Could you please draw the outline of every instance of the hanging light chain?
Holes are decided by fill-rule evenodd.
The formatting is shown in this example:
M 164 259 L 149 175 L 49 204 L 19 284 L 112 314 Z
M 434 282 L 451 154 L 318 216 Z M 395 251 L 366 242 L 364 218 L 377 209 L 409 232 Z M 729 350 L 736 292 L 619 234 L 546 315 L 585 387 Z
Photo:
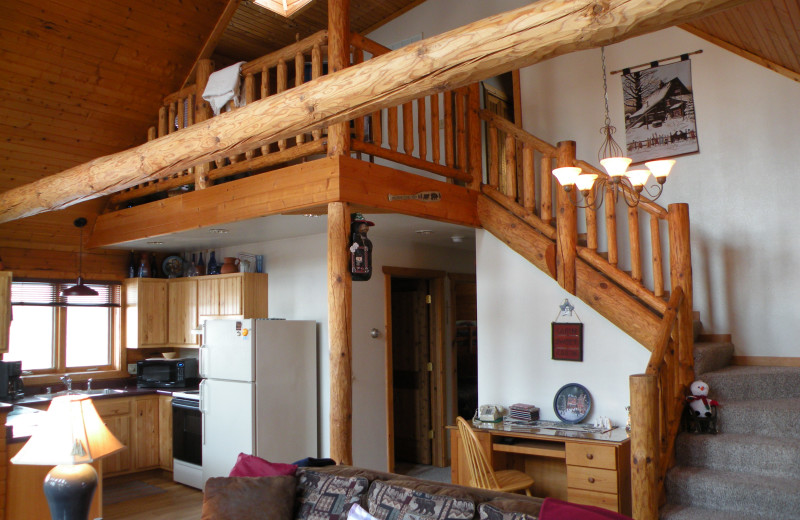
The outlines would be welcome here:
M 608 127 L 611 125 L 609 114 L 608 98 L 607 87 L 607 78 L 605 57 L 604 46 L 601 49 L 601 59 L 602 63 L 603 83 L 604 101 L 605 113 L 605 126 Z

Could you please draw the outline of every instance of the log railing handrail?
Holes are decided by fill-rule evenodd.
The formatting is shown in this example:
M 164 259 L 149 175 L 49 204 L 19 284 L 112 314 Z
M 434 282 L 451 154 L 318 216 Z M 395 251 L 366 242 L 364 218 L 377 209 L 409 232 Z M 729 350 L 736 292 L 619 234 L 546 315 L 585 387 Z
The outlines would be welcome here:
M 482 109 L 479 114 L 481 119 L 488 122 L 504 132 L 511 135 L 516 139 L 532 146 L 538 151 L 544 154 L 555 155 L 557 150 L 556 146 L 554 146 L 536 137 L 504 118 L 485 109 Z
M 277 66 L 281 61 L 288 62 L 294 61 L 295 57 L 298 53 L 307 54 L 313 49 L 315 45 L 323 46 L 327 44 L 328 33 L 327 30 L 321 30 L 306 38 L 268 54 L 255 59 L 243 64 L 241 71 L 243 76 L 260 73 L 264 67 L 271 68 Z

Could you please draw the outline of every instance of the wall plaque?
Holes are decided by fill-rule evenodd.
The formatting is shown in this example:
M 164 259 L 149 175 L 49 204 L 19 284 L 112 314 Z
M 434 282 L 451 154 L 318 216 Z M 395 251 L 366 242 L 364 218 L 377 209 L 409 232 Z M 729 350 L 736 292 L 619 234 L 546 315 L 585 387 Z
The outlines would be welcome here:
M 560 323 L 552 322 L 552 360 L 582 361 L 582 353 L 583 323 Z

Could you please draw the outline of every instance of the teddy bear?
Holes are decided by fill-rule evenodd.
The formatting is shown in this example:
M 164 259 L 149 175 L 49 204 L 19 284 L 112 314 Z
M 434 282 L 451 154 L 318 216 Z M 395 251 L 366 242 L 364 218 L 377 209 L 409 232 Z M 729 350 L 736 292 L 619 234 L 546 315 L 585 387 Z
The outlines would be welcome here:
M 715 400 L 708 398 L 708 393 L 709 387 L 704 381 L 696 380 L 690 386 L 690 391 L 692 395 L 686 396 L 687 406 L 687 430 L 701 432 L 716 433 L 716 407 L 721 405 Z

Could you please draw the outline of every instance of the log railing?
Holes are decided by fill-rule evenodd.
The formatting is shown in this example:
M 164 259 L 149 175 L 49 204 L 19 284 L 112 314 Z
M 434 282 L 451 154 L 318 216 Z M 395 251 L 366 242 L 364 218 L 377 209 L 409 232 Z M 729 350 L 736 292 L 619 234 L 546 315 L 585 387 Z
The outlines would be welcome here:
M 658 317 L 661 326 L 647 335 L 642 344 L 653 352 L 645 375 L 631 377 L 632 443 L 632 490 L 634 519 L 655 519 L 663 494 L 663 483 L 666 472 L 674 463 L 673 449 L 686 389 L 693 378 L 692 284 L 688 208 L 687 204 L 671 204 L 668 210 L 644 198 L 633 209 L 622 203 L 615 203 L 613 187 L 607 187 L 602 210 L 579 209 L 568 200 L 571 196 L 553 180 L 552 169 L 557 166 L 579 166 L 586 172 L 607 176 L 588 163 L 575 159 L 575 142 L 563 142 L 554 147 L 497 115 L 483 109 L 479 115 L 486 125 L 487 177 L 482 192 L 555 243 L 554 276 L 567 291 L 576 293 L 576 262 L 583 261 L 626 292 L 627 296 L 646 305 L 641 309 Z M 583 212 L 584 232 L 578 236 L 577 215 Z M 667 292 L 663 270 L 669 268 L 671 295 Z M 617 228 L 627 229 L 627 233 L 618 234 Z M 624 219 L 627 225 L 619 226 L 618 219 Z
M 473 183 L 474 173 L 481 170 L 478 84 L 438 93 L 411 100 L 401 105 L 382 110 L 354 120 L 351 147 L 353 151 L 363 153 L 439 175 L 450 181 L 459 181 L 478 187 Z M 387 53 L 390 49 L 354 33 L 351 40 L 353 64 L 357 64 L 376 56 Z M 477 150 L 469 144 L 478 141 Z
M 323 66 L 323 52 L 327 43 L 327 31 L 321 31 L 296 43 L 242 65 L 244 103 L 250 103 L 285 91 L 326 73 Z M 323 131 L 317 130 L 307 134 L 300 134 L 291 139 L 283 139 L 271 145 L 255 148 L 244 153 L 217 160 L 206 166 L 205 180 L 214 181 L 246 172 L 264 170 L 268 167 L 324 152 L 325 146 Z M 203 93 L 198 91 L 197 85 L 206 85 L 210 69 L 198 67 L 196 83 L 166 97 L 159 111 L 158 126 L 149 129 L 148 140 L 171 133 L 211 117 L 210 107 L 197 97 Z M 111 199 L 110 206 L 118 206 L 128 201 L 196 182 L 192 169 L 117 193 Z M 236 109 L 231 100 L 223 111 Z

